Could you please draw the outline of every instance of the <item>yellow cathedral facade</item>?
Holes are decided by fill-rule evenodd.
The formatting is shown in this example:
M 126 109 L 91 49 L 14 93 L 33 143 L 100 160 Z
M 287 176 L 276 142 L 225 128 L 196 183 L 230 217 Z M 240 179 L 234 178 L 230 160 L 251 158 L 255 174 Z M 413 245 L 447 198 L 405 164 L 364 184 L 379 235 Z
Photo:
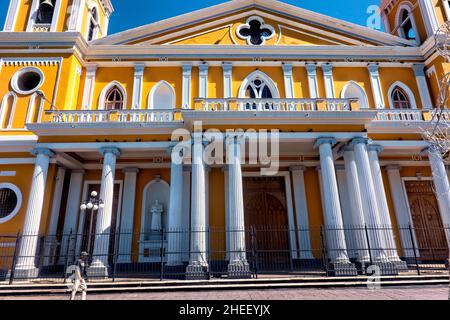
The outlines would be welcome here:
M 450 3 L 446 0 L 382 0 L 381 11 L 385 32 L 376 31 L 274 0 L 235 0 L 108 36 L 108 22 L 114 10 L 110 0 L 10 0 L 5 26 L 0 35 L 0 249 L 15 259 L 0 262 L 0 269 L 19 278 L 36 278 L 85 251 L 91 256 L 91 274 L 109 277 L 113 262 L 121 270 L 144 270 L 146 266 L 163 264 L 168 271 L 178 270 L 189 279 L 203 278 L 208 271 L 219 268 L 230 277 L 248 277 L 252 268 L 250 257 L 258 246 L 260 269 L 277 267 L 288 270 L 324 259 L 336 275 L 356 275 L 364 265 L 375 264 L 388 273 L 400 273 L 408 268 L 408 258 L 423 261 L 444 261 L 448 256 L 446 227 L 450 227 L 450 198 L 435 191 L 449 186 L 446 165 L 420 136 L 436 105 L 441 79 L 450 68 L 436 52 L 434 34 L 450 17 Z M 252 161 L 240 151 L 250 148 L 251 132 L 268 131 L 269 159 L 277 152 L 276 172 L 263 174 L 267 159 Z M 227 142 L 221 157 L 229 161 L 209 163 L 205 152 L 211 142 L 207 133 L 215 130 Z M 178 140 L 173 137 L 179 131 L 191 140 L 180 153 L 190 161 L 174 162 Z M 17 246 L 7 241 L 6 235 L 21 235 Z M 435 181 L 439 173 L 446 181 Z

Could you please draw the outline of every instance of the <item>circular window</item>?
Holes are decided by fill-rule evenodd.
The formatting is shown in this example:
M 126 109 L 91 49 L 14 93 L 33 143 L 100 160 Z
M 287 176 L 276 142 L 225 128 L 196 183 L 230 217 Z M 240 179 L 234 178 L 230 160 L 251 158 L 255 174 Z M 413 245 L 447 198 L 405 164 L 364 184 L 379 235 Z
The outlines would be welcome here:
M 24 68 L 15 73 L 12 79 L 12 83 L 11 83 L 13 90 L 17 93 L 25 95 L 30 94 L 34 92 L 40 88 L 44 80 L 44 76 L 41 70 L 31 67 L 27 67 L 29 68 Z
M 0 224 L 8 221 L 12 219 L 18 212 L 21 206 L 22 200 L 22 195 L 19 189 L 15 185 L 7 183 L 2 183 L 4 184 L 0 184 Z

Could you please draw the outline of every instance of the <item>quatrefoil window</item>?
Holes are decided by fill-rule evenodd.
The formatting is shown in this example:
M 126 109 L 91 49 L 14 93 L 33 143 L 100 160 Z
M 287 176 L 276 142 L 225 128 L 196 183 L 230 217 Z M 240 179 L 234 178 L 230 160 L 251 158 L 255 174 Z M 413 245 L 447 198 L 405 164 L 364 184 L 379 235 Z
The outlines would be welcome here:
M 263 19 L 257 16 L 253 16 L 248 19 L 246 23 L 239 26 L 237 30 L 237 34 L 239 38 L 246 40 L 249 45 L 264 45 L 266 41 L 274 37 L 275 35 L 275 31 L 273 27 L 267 24 L 265 24 Z

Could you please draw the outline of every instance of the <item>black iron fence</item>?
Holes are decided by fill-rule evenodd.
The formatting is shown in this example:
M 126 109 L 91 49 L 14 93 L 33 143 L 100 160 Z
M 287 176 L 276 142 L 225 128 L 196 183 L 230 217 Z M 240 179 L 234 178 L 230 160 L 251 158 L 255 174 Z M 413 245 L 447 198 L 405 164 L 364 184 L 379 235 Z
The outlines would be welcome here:
M 381 275 L 424 274 L 444 273 L 448 271 L 446 264 L 449 254 L 450 227 L 416 228 L 409 226 L 397 228 L 361 226 L 344 227 L 318 227 L 291 229 L 283 227 L 252 228 L 243 230 L 159 230 L 140 233 L 67 234 L 47 236 L 23 234 L 0 235 L 0 283 L 7 284 L 16 281 L 65 281 L 72 271 L 83 250 L 89 254 L 89 277 L 108 281 L 154 279 L 152 280 L 200 278 L 204 279 L 234 277 L 239 278 L 273 276 L 351 276 L 372 274 L 379 271 Z M 187 266 L 195 266 L 196 274 L 189 274 L 193 268 Z

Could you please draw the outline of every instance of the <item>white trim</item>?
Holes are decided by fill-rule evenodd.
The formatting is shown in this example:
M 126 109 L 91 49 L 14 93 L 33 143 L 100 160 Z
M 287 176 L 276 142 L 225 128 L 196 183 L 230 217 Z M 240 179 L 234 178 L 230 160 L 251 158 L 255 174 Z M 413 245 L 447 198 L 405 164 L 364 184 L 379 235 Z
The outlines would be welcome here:
M 24 95 L 29 95 L 39 90 L 40 88 L 43 84 L 45 80 L 45 76 L 43 72 L 38 68 L 34 67 L 25 67 L 15 72 L 11 80 L 11 86 L 14 91 L 19 94 Z M 37 73 L 40 77 L 40 81 L 36 87 L 31 90 L 27 91 L 23 91 L 19 88 L 18 83 L 19 77 L 28 72 L 32 72 Z
M 68 31 L 76 31 L 81 32 L 81 27 L 83 18 L 84 10 L 86 6 L 85 0 L 74 0 L 71 11 L 68 29 Z
M 20 4 L 20 0 L 10 0 L 10 3 L 8 9 L 8 13 L 5 22 L 3 31 L 6 32 L 13 32 L 15 27 L 18 15 Z
M 417 106 L 414 94 L 409 87 L 404 84 L 404 83 L 400 81 L 395 81 L 390 87 L 388 91 L 388 94 L 389 104 L 390 109 L 394 109 L 394 104 L 392 98 L 392 94 L 394 90 L 397 86 L 404 90 L 408 97 L 411 107 L 411 109 L 417 109 Z
M 208 98 L 208 82 L 209 84 L 208 77 L 208 71 L 209 67 L 207 63 L 203 63 L 198 66 L 199 74 L 199 98 Z
M 285 193 L 288 218 L 290 232 L 291 254 L 293 259 L 296 259 L 298 255 L 297 249 L 296 234 L 295 230 L 296 230 L 294 214 L 294 208 L 292 196 L 292 188 L 291 184 L 290 171 L 284 171 L 270 176 L 277 177 L 284 177 L 285 181 Z M 241 173 L 243 177 L 265 177 L 259 172 L 247 172 L 245 171 Z
M 154 85 L 149 94 L 148 97 L 147 109 L 155 109 L 154 104 L 154 96 L 158 89 L 162 86 L 168 87 L 172 95 L 172 101 L 171 105 L 166 108 L 165 106 L 163 109 L 174 109 L 175 107 L 176 99 L 176 95 L 175 91 L 171 85 L 167 82 L 167 81 L 163 80 Z M 156 110 L 158 109 L 157 107 Z
M 256 70 L 248 75 L 242 82 L 241 87 L 240 86 L 238 97 L 240 98 L 244 98 L 246 93 L 247 88 L 252 81 L 257 78 L 262 78 L 267 86 L 268 86 L 272 94 L 274 99 L 280 98 L 280 94 L 274 82 L 268 75 L 263 72 L 259 70 Z
M 87 4 L 88 10 L 88 17 L 87 21 L 86 28 L 85 40 L 88 42 L 97 40 L 99 37 L 100 30 L 99 29 L 99 22 L 100 18 L 98 5 L 94 2 L 91 2 Z M 95 28 L 93 33 L 93 37 L 92 40 L 88 40 L 91 20 L 93 19 L 91 12 L 92 9 L 95 9 L 97 13 L 97 19 Z
M 445 16 L 448 22 L 450 19 L 450 5 L 449 0 L 442 0 L 442 4 L 445 12 Z
M 318 98 L 319 95 L 318 92 L 317 69 L 317 65 L 312 63 L 307 63 L 306 66 L 308 77 L 308 84 L 310 96 L 313 99 Z
M 330 98 L 331 99 L 335 98 L 335 93 L 333 75 L 333 66 L 331 63 L 327 63 L 322 65 L 322 67 L 324 82 L 326 94 L 326 98 Z
M 379 72 L 379 65 L 375 63 L 369 63 L 368 68 L 369 73 L 370 77 L 374 100 L 376 109 L 383 109 L 385 108 L 385 104 L 382 87 L 381 84 Z
M 127 109 L 127 94 L 126 90 L 121 83 L 115 80 L 105 86 L 101 92 L 99 97 L 99 101 L 98 110 L 104 110 L 105 103 L 106 99 L 106 95 L 110 89 L 114 88 L 112 87 L 117 87 L 121 92 L 123 96 L 123 104 L 122 108 L 123 110 Z
M 419 90 L 419 94 L 421 99 L 423 109 L 433 109 L 433 103 L 432 103 L 430 94 L 426 78 L 426 75 L 424 69 L 425 69 L 425 65 L 421 63 L 417 64 L 413 64 L 413 68 L 416 79 L 417 85 Z
M 19 211 L 22 205 L 22 202 L 23 198 L 22 193 L 19 188 L 15 185 L 11 183 L 0 183 L 0 189 L 10 189 L 15 192 L 17 198 L 17 202 L 16 206 L 12 212 L 5 217 L 4 218 L 0 218 L 0 224 L 3 224 L 9 221 L 15 217 Z
M 438 20 L 436 14 L 437 6 L 436 9 L 432 1 L 433 0 L 420 0 L 418 1 L 420 8 L 420 9 L 422 16 L 426 29 L 428 37 L 430 37 L 434 35 L 439 28 L 439 25 Z M 441 5 L 445 6 L 445 2 Z
M 191 101 L 191 90 L 192 90 L 191 86 L 192 64 L 190 63 L 183 63 L 182 66 L 182 108 L 185 109 L 190 109 Z
M 283 70 L 285 89 L 285 98 L 295 98 L 295 92 L 293 76 L 293 65 L 290 63 L 284 63 L 282 66 Z
M 91 64 L 86 66 L 86 73 L 84 87 L 83 96 L 82 109 L 87 110 L 93 110 L 93 104 L 92 106 L 94 91 L 96 76 L 96 74 L 98 67 L 96 64 Z
M 15 92 L 11 91 L 5 95 L 2 100 L 2 102 L 0 108 L 0 129 L 11 128 L 12 122 L 14 117 L 14 113 L 17 102 L 17 96 Z M 7 103 L 11 96 L 13 97 L 13 100 L 9 110 L 7 110 L 6 111 L 6 107 Z M 9 119 L 6 119 L 6 118 L 8 111 L 9 111 Z
M 142 63 L 136 63 L 134 67 L 134 78 L 133 89 L 132 104 L 131 108 L 134 109 L 141 109 L 142 101 L 143 78 L 144 77 L 145 65 Z
M 225 62 L 222 64 L 223 76 L 224 98 L 231 98 L 232 96 L 233 89 L 232 88 L 232 82 L 233 78 L 232 74 L 233 70 L 233 64 L 230 62 Z
M 403 28 L 400 27 L 400 22 L 401 16 L 400 16 L 404 10 L 408 11 L 409 15 L 409 19 L 410 19 L 415 36 L 415 41 L 419 46 L 421 42 L 419 31 L 416 24 L 414 16 L 413 11 L 414 6 L 408 1 L 403 1 L 398 7 L 395 19 L 395 27 L 399 36 L 404 39 L 406 39 L 406 36 L 403 31 Z
M 364 89 L 356 82 L 352 80 L 345 85 L 341 92 L 341 98 L 357 98 L 355 97 L 346 97 L 346 93 L 349 88 L 352 87 L 353 87 L 360 91 L 360 92 L 363 96 L 363 101 L 361 102 L 360 100 L 359 104 L 359 108 L 362 109 L 368 109 L 369 107 L 368 98 L 366 93 Z
M 246 40 L 248 45 L 253 45 L 251 42 L 251 36 L 242 36 L 240 33 L 243 28 L 251 29 L 250 28 L 250 22 L 255 20 L 261 23 L 261 29 L 265 28 L 269 29 L 272 33 L 269 37 L 261 36 L 262 40 L 261 46 L 265 45 L 266 41 L 271 39 L 276 36 L 275 30 L 272 26 L 265 23 L 263 18 L 255 15 L 248 18 L 245 24 L 240 24 L 236 30 L 236 33 L 239 38 L 243 40 Z

